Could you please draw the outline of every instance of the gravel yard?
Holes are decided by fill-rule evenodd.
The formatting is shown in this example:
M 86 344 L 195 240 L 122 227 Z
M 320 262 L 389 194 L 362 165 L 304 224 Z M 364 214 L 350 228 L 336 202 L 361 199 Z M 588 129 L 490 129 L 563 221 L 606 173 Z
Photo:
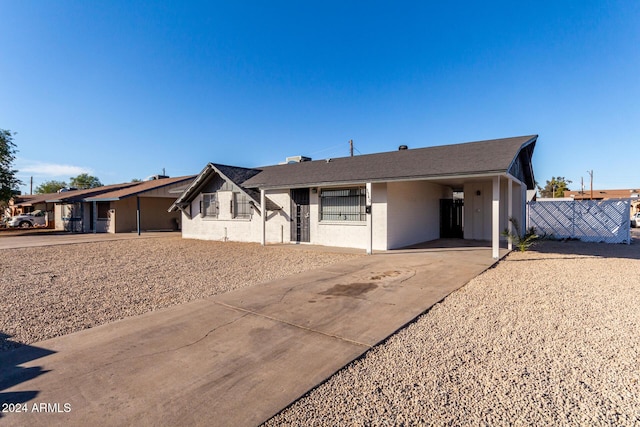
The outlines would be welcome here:
M 295 425 L 601 425 L 640 425 L 640 245 L 611 245 L 574 242 L 544 242 L 533 251 L 511 254 L 497 265 L 449 296 L 416 321 L 348 366 L 268 422 L 268 426 Z
M 102 242 L 19 249 L 0 250 L 0 346 L 0 351 L 88 328 L 127 317 L 253 285 L 362 255 L 306 250 L 300 247 L 263 246 L 248 243 L 216 242 L 182 239 L 178 235 L 158 238 Z

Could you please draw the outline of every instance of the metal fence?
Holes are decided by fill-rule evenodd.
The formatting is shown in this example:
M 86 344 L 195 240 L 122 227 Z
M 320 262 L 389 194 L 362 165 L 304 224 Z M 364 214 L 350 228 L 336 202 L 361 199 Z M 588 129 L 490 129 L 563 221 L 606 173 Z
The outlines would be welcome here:
M 588 242 L 625 243 L 630 244 L 631 240 L 630 229 L 630 199 L 616 199 L 614 200 L 556 201 L 542 201 L 528 202 L 528 227 L 534 227 L 537 233 L 560 239 L 577 239 Z

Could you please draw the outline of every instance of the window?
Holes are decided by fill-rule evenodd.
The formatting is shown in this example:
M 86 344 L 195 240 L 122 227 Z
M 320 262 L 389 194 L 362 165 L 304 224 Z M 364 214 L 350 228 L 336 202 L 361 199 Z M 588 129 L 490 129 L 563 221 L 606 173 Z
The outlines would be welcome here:
M 212 217 L 217 218 L 219 209 L 217 197 L 217 193 L 209 193 L 207 194 L 203 194 L 202 206 L 201 210 L 201 214 L 206 217 Z
M 366 221 L 366 193 L 364 187 L 354 187 L 356 188 L 332 189 L 325 189 L 321 190 L 320 199 L 320 221 Z
M 238 192 L 233 192 L 233 218 L 244 219 L 248 219 L 251 217 L 251 213 L 249 199 L 246 194 Z

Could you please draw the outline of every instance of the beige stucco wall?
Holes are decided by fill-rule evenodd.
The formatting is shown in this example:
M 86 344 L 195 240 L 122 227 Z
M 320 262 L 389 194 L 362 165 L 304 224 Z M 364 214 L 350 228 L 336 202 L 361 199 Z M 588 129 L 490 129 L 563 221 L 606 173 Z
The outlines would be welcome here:
M 141 230 L 177 230 L 176 222 L 180 216 L 178 213 L 174 212 L 169 213 L 168 210 L 174 200 L 169 198 L 149 197 L 140 197 L 141 213 Z
M 140 197 L 140 227 L 142 231 L 157 230 L 176 230 L 176 221 L 181 215 L 177 212 L 166 212 L 173 202 L 174 199 L 158 197 Z M 110 220 L 105 226 L 111 232 L 120 233 L 137 231 L 137 202 L 136 197 L 131 197 L 120 200 L 111 202 L 110 209 Z
M 55 204 L 54 211 L 54 215 L 56 219 L 55 224 L 55 230 L 64 230 L 64 223 L 62 219 L 63 217 L 63 205 L 59 204 Z
M 113 203 L 112 202 L 111 208 L 115 213 L 115 223 L 112 229 L 117 233 L 137 231 L 137 202 L 135 197 L 130 197 Z

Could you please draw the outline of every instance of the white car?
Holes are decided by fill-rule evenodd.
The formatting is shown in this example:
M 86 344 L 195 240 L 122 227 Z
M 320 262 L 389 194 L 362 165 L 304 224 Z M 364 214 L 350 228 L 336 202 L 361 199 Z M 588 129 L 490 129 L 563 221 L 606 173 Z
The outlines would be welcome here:
M 635 228 L 636 228 L 640 227 L 640 212 L 636 212 L 631 218 L 631 226 Z
M 7 224 L 10 227 L 14 228 L 18 227 L 23 228 L 27 228 L 39 226 L 40 227 L 46 226 L 46 220 L 45 211 L 37 210 L 31 213 L 28 213 L 15 216 L 10 219 Z

